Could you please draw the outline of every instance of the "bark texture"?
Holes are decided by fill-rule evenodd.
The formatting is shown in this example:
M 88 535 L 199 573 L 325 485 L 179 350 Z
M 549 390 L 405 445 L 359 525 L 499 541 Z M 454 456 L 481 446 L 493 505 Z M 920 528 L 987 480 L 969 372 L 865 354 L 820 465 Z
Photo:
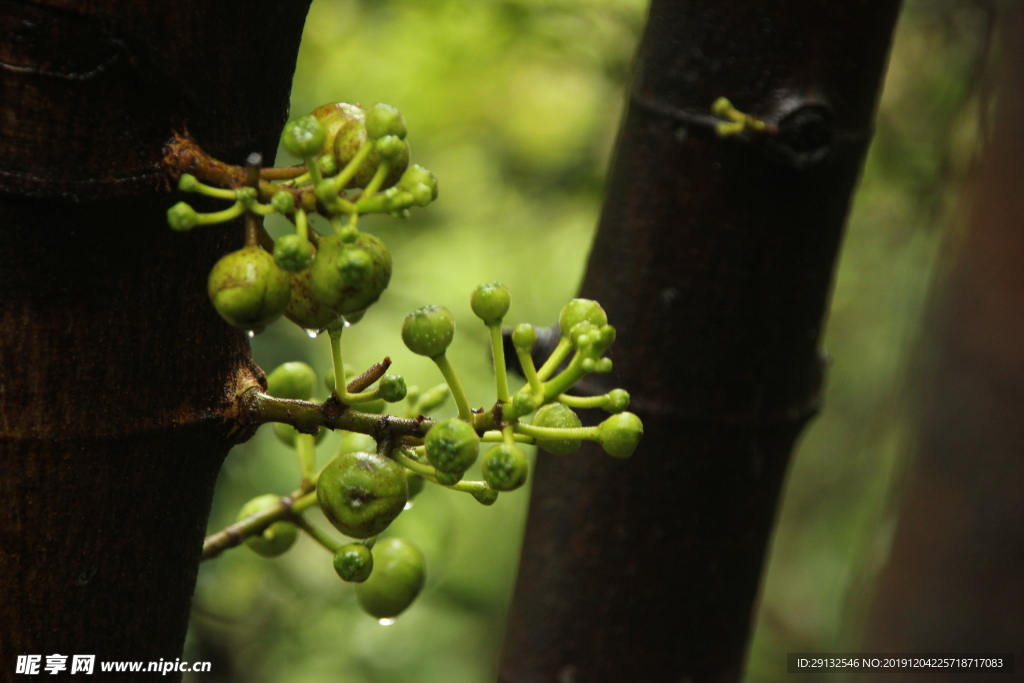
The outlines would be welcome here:
M 242 245 L 240 226 L 175 235 L 166 225 L 166 210 L 174 200 L 160 166 L 163 146 L 175 130 L 188 130 L 212 154 L 238 164 L 254 150 L 272 160 L 287 101 L 307 2 L 151 2 L 140 0 L 0 2 L 0 332 L 0 519 L 0 668 L 11 675 L 17 654 L 95 654 L 98 660 L 172 660 L 180 655 L 214 482 L 222 459 L 237 437 L 229 432 L 236 386 L 256 379 L 244 336 L 219 320 L 205 297 L 205 275 L 219 256 Z
M 602 301 L 619 331 L 612 384 L 628 388 L 647 432 L 631 462 L 614 461 L 593 448 L 575 458 L 539 458 L 521 565 L 500 674 L 505 683 L 722 682 L 740 679 L 755 598 L 780 488 L 795 439 L 818 406 L 823 366 L 817 346 L 850 197 L 868 145 L 872 119 L 899 3 L 895 0 L 803 0 L 781 3 L 654 0 L 639 52 L 628 112 L 621 130 L 601 222 L 581 294 Z M 727 96 L 740 109 L 779 127 L 778 137 L 716 140 L 706 113 L 718 96 Z
M 935 298 L 924 336 L 925 358 L 919 385 L 918 451 L 901 510 L 890 561 L 880 577 L 864 647 L 870 651 L 961 653 L 1016 653 L 1019 673 L 1024 645 L 1024 422 L 1024 233 L 1024 193 L 1020 192 L 1024 169 L 1024 7 L 1014 2 L 1001 20 L 1004 38 L 997 114 L 992 139 L 968 184 L 970 207 L 967 231 L 955 252 L 955 263 Z M 970 674 L 940 671 L 929 674 L 929 681 L 962 680 Z M 894 671 L 884 681 L 920 680 L 921 674 Z M 985 680 L 1016 680 L 1013 674 L 985 674 Z

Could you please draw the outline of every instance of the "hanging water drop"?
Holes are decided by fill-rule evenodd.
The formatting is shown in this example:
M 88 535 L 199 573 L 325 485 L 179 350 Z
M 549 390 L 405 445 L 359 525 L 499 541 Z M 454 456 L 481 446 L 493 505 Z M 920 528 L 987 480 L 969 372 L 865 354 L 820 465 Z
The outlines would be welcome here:
M 312 329 L 304 329 L 305 332 L 309 338 L 314 339 L 320 334 L 320 330 Z
M 249 339 L 253 339 L 255 337 L 255 333 L 253 330 L 249 330 L 246 334 Z
M 378 623 L 382 626 L 388 626 L 392 625 L 396 622 L 396 618 L 383 618 L 378 620 Z
M 413 506 L 413 502 L 411 501 L 407 501 L 404 506 L 403 510 L 408 510 L 412 508 Z

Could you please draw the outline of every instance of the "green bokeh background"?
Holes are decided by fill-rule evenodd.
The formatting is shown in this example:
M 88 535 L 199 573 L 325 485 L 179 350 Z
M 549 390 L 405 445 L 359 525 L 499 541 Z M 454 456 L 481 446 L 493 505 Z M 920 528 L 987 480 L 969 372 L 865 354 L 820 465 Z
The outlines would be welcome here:
M 506 323 L 550 324 L 581 281 L 635 47 L 647 8 L 644 0 L 313 0 L 293 85 L 292 112 L 299 115 L 329 101 L 388 102 L 402 109 L 409 126 L 414 161 L 432 170 L 440 181 L 440 200 L 405 221 L 373 217 L 360 224 L 386 241 L 395 257 L 392 285 L 362 322 L 345 332 L 346 361 L 360 369 L 389 355 L 409 383 L 426 388 L 442 381 L 435 367 L 405 350 L 398 335 L 403 315 L 427 303 L 451 308 L 460 324 L 450 355 L 475 406 L 494 401 L 486 331 L 469 310 L 469 293 L 476 284 L 497 279 L 510 287 L 514 300 Z M 872 577 L 885 560 L 894 524 L 893 501 L 912 441 L 904 408 L 915 339 L 944 236 L 956 222 L 959 181 L 976 147 L 983 100 L 974 86 L 984 57 L 984 16 L 971 4 L 949 1 L 909 2 L 901 19 L 872 148 L 853 210 L 835 288 L 825 345 L 832 359 L 825 410 L 806 433 L 794 461 L 763 591 L 747 681 L 783 680 L 785 652 L 855 650 Z M 267 561 L 242 548 L 202 565 L 185 658 L 214 662 L 201 681 L 393 683 L 484 683 L 494 680 L 505 614 L 510 601 L 529 491 L 504 494 L 495 506 L 483 508 L 469 496 L 429 486 L 391 530 L 419 546 L 427 557 L 429 580 L 420 600 L 392 626 L 382 626 L 359 611 L 352 589 L 335 576 L 328 553 L 305 537 L 284 557 Z M 231 453 L 222 471 L 210 521 L 211 532 L 231 522 L 244 501 L 261 493 L 288 493 L 297 483 L 297 461 L 267 428 Z M 282 320 L 253 340 L 253 356 L 267 370 L 286 360 L 306 360 L 324 377 L 330 366 L 329 344 Z M 339 447 L 333 434 L 317 450 L 323 465 Z M 456 412 L 450 403 L 436 413 L 444 418 Z

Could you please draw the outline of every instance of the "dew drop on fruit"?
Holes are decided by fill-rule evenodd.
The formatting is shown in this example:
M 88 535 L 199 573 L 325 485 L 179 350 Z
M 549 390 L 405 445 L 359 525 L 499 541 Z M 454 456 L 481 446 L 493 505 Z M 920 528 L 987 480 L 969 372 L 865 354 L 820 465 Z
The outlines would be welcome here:
M 407 501 L 403 509 L 408 510 L 412 508 L 413 506 L 413 502 L 411 501 Z
M 378 620 L 378 623 L 383 626 L 390 626 L 396 622 L 396 618 L 383 618 Z
M 255 337 L 255 333 L 253 330 L 249 330 L 246 334 L 249 339 L 253 339 Z
M 312 329 L 304 329 L 305 332 L 309 338 L 314 339 L 320 334 L 320 330 Z

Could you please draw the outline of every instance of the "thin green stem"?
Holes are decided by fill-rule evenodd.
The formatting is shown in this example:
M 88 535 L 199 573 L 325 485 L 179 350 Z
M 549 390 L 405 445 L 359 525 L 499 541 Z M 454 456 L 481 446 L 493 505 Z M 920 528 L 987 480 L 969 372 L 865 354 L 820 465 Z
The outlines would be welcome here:
M 316 157 L 312 157 L 303 160 L 311 181 L 314 186 L 322 180 L 324 179 Z
M 296 450 L 299 461 L 303 487 L 311 485 L 314 479 L 315 471 L 315 442 L 316 438 L 314 435 L 299 433 L 296 438 Z
M 362 194 L 360 198 L 371 198 L 379 190 L 390 170 L 390 162 L 382 159 L 374 175 Z
M 392 457 L 395 461 L 431 482 L 449 489 L 470 493 L 486 489 L 490 486 L 486 482 L 462 480 L 454 484 L 450 485 L 439 484 L 436 478 L 436 469 L 432 466 L 421 463 L 410 457 L 399 449 L 392 451 Z
M 503 403 L 508 403 L 510 399 L 504 353 L 504 347 L 501 332 L 501 322 L 489 326 L 490 338 L 496 381 L 496 388 L 498 400 Z
M 207 537 L 204 541 L 201 560 L 211 559 L 218 556 L 225 550 L 240 545 L 249 537 L 260 534 L 271 524 L 277 521 L 291 521 L 294 517 L 317 502 L 315 491 L 307 493 L 303 487 L 287 496 L 280 498 L 277 504 L 245 518 Z
M 191 191 L 198 194 L 215 198 L 232 200 L 236 199 L 236 195 L 235 190 L 219 188 L 207 185 L 197 180 Z
M 516 346 L 516 352 L 525 376 L 528 381 L 532 395 L 539 399 L 544 395 L 544 388 L 535 368 L 532 357 L 528 348 Z
M 337 553 L 341 545 L 329 536 L 322 530 L 308 522 L 301 514 L 294 514 L 292 517 L 292 522 L 306 533 L 323 547 L 333 554 Z
M 577 408 L 602 408 L 606 405 L 608 397 L 607 394 L 596 396 L 590 396 L 586 397 L 574 396 L 567 394 L 560 394 L 556 400 L 570 407 Z
M 366 139 L 362 144 L 356 154 L 341 172 L 333 180 L 336 192 L 342 192 L 358 171 L 360 167 L 372 150 L 374 146 L 373 140 Z
M 295 212 L 295 219 L 296 231 L 299 236 L 308 241 L 309 237 L 309 233 L 307 215 L 306 211 L 300 207 L 296 207 Z
M 482 442 L 492 443 L 503 442 L 504 440 L 504 436 L 503 431 L 491 430 L 484 433 L 481 437 Z M 513 433 L 514 441 L 523 443 L 532 444 L 534 443 L 534 438 L 525 434 L 521 434 Z
M 237 200 L 231 207 L 220 211 L 208 213 L 201 213 L 197 214 L 197 224 L 202 225 L 210 225 L 225 222 L 233 219 L 242 214 L 245 209 L 244 204 Z
M 442 354 L 432 359 L 437 365 L 450 389 L 459 411 L 459 418 L 472 424 L 472 414 L 466 394 L 454 370 L 446 356 L 443 352 Z
M 544 383 L 543 394 L 544 401 L 547 402 L 554 398 L 563 394 L 580 380 L 586 373 L 581 366 L 582 356 L 577 354 L 566 369 L 561 373 L 549 381 Z
M 520 423 L 514 426 L 517 432 L 539 438 L 560 439 L 584 439 L 597 440 L 600 427 L 596 426 L 571 428 L 560 428 L 542 427 Z
M 341 335 L 344 328 L 340 326 L 329 330 L 329 335 L 331 344 L 332 358 L 335 374 L 335 392 L 338 398 L 346 404 L 348 395 L 346 387 L 345 369 L 341 349 Z
M 538 378 L 542 381 L 546 381 L 550 376 L 565 359 L 571 351 L 572 347 L 571 338 L 562 336 L 552 353 L 537 372 Z

